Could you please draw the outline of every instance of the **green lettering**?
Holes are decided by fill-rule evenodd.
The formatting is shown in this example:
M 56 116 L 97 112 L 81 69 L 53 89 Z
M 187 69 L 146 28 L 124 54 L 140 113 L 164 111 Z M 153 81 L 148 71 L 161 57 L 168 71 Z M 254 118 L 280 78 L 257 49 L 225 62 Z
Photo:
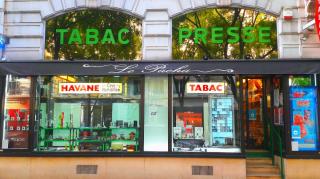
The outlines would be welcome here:
M 122 30 L 121 28 L 119 32 L 118 33 L 118 40 L 120 44 L 125 45 L 129 43 L 129 40 L 128 39 L 124 40 L 123 37 L 123 33 L 127 33 L 130 31 L 128 29 L 124 28 Z
M 56 33 L 60 33 L 60 45 L 63 45 L 64 43 L 64 34 L 69 31 L 66 29 L 56 29 Z
M 103 44 L 107 43 L 106 42 L 110 43 L 115 44 L 115 41 L 113 33 L 111 29 L 106 29 L 104 36 L 101 42 Z
M 232 44 L 234 43 L 238 43 L 240 39 L 239 32 L 239 27 L 231 27 L 227 29 L 227 34 L 231 37 L 233 38 L 228 38 L 228 43 Z
M 201 41 L 205 44 L 207 44 L 207 40 L 206 39 L 208 32 L 206 28 L 196 28 L 195 31 L 195 37 L 194 39 L 195 43 L 199 44 L 200 43 L 199 39 L 201 39 Z
M 179 44 L 182 44 L 185 39 L 189 38 L 192 34 L 192 33 L 191 29 L 185 28 L 180 28 L 179 31 Z
M 86 32 L 86 44 L 89 45 L 94 45 L 98 43 L 99 39 L 98 40 L 99 31 L 96 29 L 87 29 Z
M 242 30 L 243 38 L 243 42 L 246 43 L 251 43 L 255 41 L 255 37 L 253 33 L 254 27 L 244 27 L 243 32 Z
M 212 30 L 212 43 L 218 44 L 222 44 L 223 42 L 223 38 L 222 40 L 223 36 L 223 28 L 221 27 L 213 27 Z
M 258 30 L 259 34 L 258 32 L 259 36 L 259 42 L 262 43 L 270 43 L 271 41 L 271 28 L 269 27 L 259 27 Z
M 71 45 L 69 44 L 75 43 L 82 44 L 82 41 L 79 30 L 77 29 L 72 29 L 72 32 L 69 39 L 68 44 Z

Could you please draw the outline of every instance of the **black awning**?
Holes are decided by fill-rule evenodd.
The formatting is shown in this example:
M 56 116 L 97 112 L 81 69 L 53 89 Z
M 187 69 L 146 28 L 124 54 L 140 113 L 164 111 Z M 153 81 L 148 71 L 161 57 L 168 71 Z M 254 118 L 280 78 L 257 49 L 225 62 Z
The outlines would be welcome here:
M 219 60 L 197 61 L 184 60 L 158 61 L 105 61 L 107 62 L 101 61 L 22 61 L 0 62 L 0 75 L 4 75 L 8 74 L 25 76 L 44 75 L 157 75 L 180 74 L 245 74 L 243 75 L 255 74 L 320 74 L 320 59 L 310 59 L 292 60 L 281 59 L 277 60 Z

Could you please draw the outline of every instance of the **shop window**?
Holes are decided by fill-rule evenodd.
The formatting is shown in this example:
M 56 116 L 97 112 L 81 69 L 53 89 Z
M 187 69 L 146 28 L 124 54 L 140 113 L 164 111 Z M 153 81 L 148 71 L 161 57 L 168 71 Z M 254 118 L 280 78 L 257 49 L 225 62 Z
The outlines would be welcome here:
M 197 60 L 208 59 L 274 59 L 278 58 L 276 17 L 250 9 L 226 8 L 207 8 L 182 15 L 172 20 L 172 54 L 173 58 L 178 60 L 193 59 Z
M 141 77 L 121 77 L 117 76 L 99 77 L 75 76 L 56 76 L 52 77 L 40 77 L 38 81 L 40 90 L 39 104 L 40 108 L 37 133 L 37 151 L 62 152 L 136 152 L 140 150 L 140 139 L 141 81 Z
M 240 152 L 240 121 L 238 96 L 239 92 L 237 88 L 237 81 L 235 76 L 219 76 L 198 75 L 194 76 L 173 76 L 173 91 L 172 140 L 172 150 L 176 152 Z
M 3 133 L 2 148 L 5 149 L 27 149 L 29 144 L 29 130 L 30 108 L 30 96 L 31 82 L 31 78 L 27 77 L 16 77 L 9 75 L 6 78 L 5 102 L 4 107 Z
M 289 78 L 290 92 L 290 110 L 291 132 L 291 151 L 300 152 L 313 151 L 317 151 L 319 148 L 319 139 L 318 116 L 317 112 L 318 107 L 317 94 L 317 86 L 314 85 L 313 80 L 311 76 L 292 76 Z
M 145 78 L 145 100 L 144 104 L 145 108 L 144 123 L 144 151 L 160 151 L 167 152 L 168 150 L 168 90 L 168 76 L 149 76 Z
M 66 13 L 48 20 L 46 22 L 46 27 L 45 54 L 44 59 L 49 60 L 104 60 L 108 61 L 119 60 L 140 60 L 142 57 L 141 53 L 142 41 L 141 25 L 142 21 L 136 17 L 119 12 L 108 10 L 88 9 L 86 10 L 74 11 Z

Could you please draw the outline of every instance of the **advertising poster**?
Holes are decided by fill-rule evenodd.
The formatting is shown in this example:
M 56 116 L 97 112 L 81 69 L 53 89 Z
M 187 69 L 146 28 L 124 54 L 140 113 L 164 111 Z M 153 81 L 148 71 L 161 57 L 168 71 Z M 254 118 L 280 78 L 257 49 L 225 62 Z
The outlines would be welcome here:
M 257 113 L 256 109 L 250 109 L 249 112 L 249 120 L 253 121 L 257 119 Z
M 317 115 L 317 92 L 316 87 L 291 87 L 290 90 L 291 115 L 291 134 L 292 142 L 291 140 L 292 146 L 292 151 L 313 151 L 317 150 L 317 139 L 318 135 L 317 120 L 318 122 Z
M 196 109 L 188 108 L 179 108 L 179 110 L 176 110 L 175 115 L 175 121 L 174 134 L 175 138 L 186 139 L 203 139 L 203 116 L 202 111 Z
M 212 139 L 213 144 L 217 146 L 222 145 L 232 145 L 233 143 L 234 136 L 233 131 L 234 126 L 233 123 L 234 114 L 233 113 L 233 97 L 221 96 L 217 97 L 214 97 L 210 99 L 211 103 L 211 109 L 212 131 Z

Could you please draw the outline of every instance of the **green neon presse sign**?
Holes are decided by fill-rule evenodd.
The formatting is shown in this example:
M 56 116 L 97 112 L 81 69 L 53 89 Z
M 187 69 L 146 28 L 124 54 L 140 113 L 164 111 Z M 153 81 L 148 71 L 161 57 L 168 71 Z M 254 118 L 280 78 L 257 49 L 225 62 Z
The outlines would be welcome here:
M 205 44 L 209 43 L 216 44 L 221 44 L 226 41 L 231 44 L 238 43 L 241 41 L 244 43 L 252 43 L 256 42 L 263 43 L 271 43 L 271 27 L 244 27 L 240 29 L 240 27 L 229 27 L 225 28 L 221 27 L 213 27 L 209 29 L 207 28 L 196 28 L 192 29 L 188 28 L 179 28 L 179 45 L 181 45 L 187 40 L 193 40 L 197 45 L 201 42 Z M 226 34 L 229 38 L 223 38 Z

